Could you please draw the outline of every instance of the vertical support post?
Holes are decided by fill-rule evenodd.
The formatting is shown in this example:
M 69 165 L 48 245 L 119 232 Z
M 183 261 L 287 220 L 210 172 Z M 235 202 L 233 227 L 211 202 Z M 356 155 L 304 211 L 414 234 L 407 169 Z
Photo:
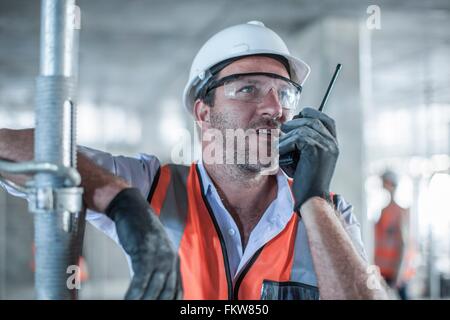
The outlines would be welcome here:
M 40 74 L 36 82 L 36 100 L 35 104 L 36 122 L 34 155 L 37 162 L 46 162 L 69 167 L 76 167 L 75 114 L 78 46 L 79 8 L 75 6 L 75 0 L 41 0 L 41 36 L 40 59 Z M 57 190 L 65 187 L 64 178 L 51 173 L 39 173 L 35 175 L 34 184 L 37 202 L 34 212 L 36 257 L 36 265 L 35 286 L 38 299 L 77 299 L 77 283 L 72 281 L 73 275 L 70 270 L 77 270 L 72 267 L 78 264 L 84 230 L 84 214 L 80 211 L 77 216 L 65 209 L 64 201 L 56 201 Z

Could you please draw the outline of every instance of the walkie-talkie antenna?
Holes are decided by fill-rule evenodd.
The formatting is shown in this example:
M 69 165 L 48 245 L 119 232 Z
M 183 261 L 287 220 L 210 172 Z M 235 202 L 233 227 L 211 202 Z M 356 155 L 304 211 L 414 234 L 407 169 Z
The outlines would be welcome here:
M 342 65 L 341 64 L 337 64 L 335 71 L 327 89 L 327 90 L 323 98 L 319 108 L 318 110 L 322 112 L 323 109 L 327 101 L 332 88 L 338 75 Z

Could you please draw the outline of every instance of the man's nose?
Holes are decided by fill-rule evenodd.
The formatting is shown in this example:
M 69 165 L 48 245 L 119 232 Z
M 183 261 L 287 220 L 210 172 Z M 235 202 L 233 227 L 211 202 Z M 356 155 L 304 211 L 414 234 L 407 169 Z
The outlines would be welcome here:
M 263 115 L 267 115 L 275 119 L 280 118 L 282 115 L 283 109 L 278 99 L 278 95 L 276 90 L 273 89 L 275 88 L 271 88 L 264 97 L 260 104 L 259 109 L 258 107 L 259 112 Z

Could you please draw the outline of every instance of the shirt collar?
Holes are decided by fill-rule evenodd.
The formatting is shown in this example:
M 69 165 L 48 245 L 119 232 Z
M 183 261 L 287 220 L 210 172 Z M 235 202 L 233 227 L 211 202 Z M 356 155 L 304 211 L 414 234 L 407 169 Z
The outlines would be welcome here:
M 277 183 L 278 187 L 277 196 L 274 201 L 278 211 L 281 219 L 281 214 L 285 218 L 290 218 L 292 214 L 294 205 L 294 201 L 286 175 L 280 168 L 277 173 Z M 211 194 L 218 197 L 218 194 L 216 188 L 208 174 L 201 160 L 197 164 L 198 166 L 201 180 L 202 180 L 203 193 L 207 196 Z

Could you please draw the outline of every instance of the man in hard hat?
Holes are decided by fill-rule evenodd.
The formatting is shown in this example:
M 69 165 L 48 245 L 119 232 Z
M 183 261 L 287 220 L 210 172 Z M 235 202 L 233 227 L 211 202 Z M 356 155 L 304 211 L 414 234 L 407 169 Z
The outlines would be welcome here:
M 412 262 L 413 256 L 413 248 L 411 239 L 409 237 L 409 209 L 401 207 L 395 200 L 395 194 L 398 184 L 398 177 L 396 173 L 390 170 L 386 170 L 381 177 L 383 184 L 383 188 L 388 191 L 390 198 L 389 204 L 382 210 L 380 217 L 375 226 L 375 264 L 380 268 L 380 272 L 388 285 L 396 291 L 401 299 L 405 300 L 409 299 L 407 288 L 408 283 L 415 273 Z
M 127 253 L 134 275 L 127 298 L 179 299 L 182 286 L 185 299 L 330 299 L 369 299 L 386 297 L 384 290 L 369 284 L 377 281 L 369 271 L 360 235 L 359 225 L 352 213 L 352 207 L 341 196 L 332 194 L 329 189 L 338 155 L 335 123 L 329 116 L 310 108 L 304 109 L 298 118 L 291 120 L 296 109 L 303 84 L 311 70 L 307 64 L 291 55 L 282 39 L 260 22 L 251 22 L 226 28 L 208 40 L 195 57 L 183 97 L 183 104 L 201 128 L 203 159 L 188 166 L 174 164 L 162 165 L 156 157 L 142 154 L 137 158 L 117 156 L 86 148 L 80 148 L 78 166 L 83 179 L 84 199 L 88 208 L 87 219 L 118 242 Z M 258 161 L 250 163 L 248 153 L 242 163 L 213 161 L 205 154 L 213 147 L 218 151 L 224 144 L 214 139 L 204 139 L 205 133 L 247 129 L 257 138 L 257 148 L 274 144 L 275 135 L 266 132 L 282 131 L 278 149 L 281 156 L 300 151 L 300 159 L 284 169 L 294 177 L 290 180 L 281 169 L 267 175 L 268 165 Z M 32 130 L 17 131 L 3 130 L 0 134 L 0 157 L 16 160 L 31 158 Z

